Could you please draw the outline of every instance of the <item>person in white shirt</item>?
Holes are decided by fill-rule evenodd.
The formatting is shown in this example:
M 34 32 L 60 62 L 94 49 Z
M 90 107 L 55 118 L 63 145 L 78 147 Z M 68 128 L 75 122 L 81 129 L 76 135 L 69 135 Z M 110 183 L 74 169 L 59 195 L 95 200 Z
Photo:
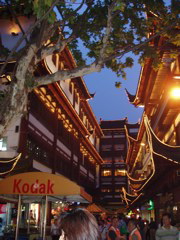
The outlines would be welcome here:
M 100 220 L 99 223 L 99 229 L 101 236 L 101 240 L 106 240 L 108 229 L 108 228 L 104 220 Z
M 157 229 L 156 234 L 156 240 L 179 240 L 179 232 L 177 228 L 172 226 L 171 223 L 171 217 L 169 213 L 165 213 L 164 215 L 163 213 L 162 220 L 163 226 Z

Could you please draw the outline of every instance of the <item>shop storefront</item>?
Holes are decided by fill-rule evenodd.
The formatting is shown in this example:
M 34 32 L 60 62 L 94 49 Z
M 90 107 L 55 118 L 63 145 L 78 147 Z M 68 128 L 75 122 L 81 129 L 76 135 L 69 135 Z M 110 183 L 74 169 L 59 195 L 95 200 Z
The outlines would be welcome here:
M 0 220 L 2 217 L 2 226 L 0 234 L 4 234 L 8 236 L 8 239 L 27 239 L 40 238 L 45 239 L 45 236 L 48 235 L 48 231 L 50 227 L 50 221 L 53 216 L 53 210 L 57 211 L 63 205 L 68 207 L 68 204 L 73 202 L 84 203 L 90 203 L 92 200 L 91 196 L 84 191 L 80 186 L 61 175 L 56 175 L 47 173 L 37 172 L 28 172 L 8 177 L 0 181 L 0 215 Z M 66 210 L 64 206 L 63 211 Z

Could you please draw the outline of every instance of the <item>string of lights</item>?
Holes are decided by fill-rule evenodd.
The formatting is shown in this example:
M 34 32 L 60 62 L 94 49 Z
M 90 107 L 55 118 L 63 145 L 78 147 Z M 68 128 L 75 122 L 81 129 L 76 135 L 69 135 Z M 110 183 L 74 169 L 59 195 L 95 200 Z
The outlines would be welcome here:
M 18 155 L 15 159 L 13 164 L 10 170 L 4 172 L 0 172 L 0 175 L 2 175 L 12 172 L 10 171 L 14 171 L 13 170 L 21 157 L 22 153 L 18 154 Z
M 19 155 L 14 158 L 10 160 L 4 161 L 0 161 L 0 163 L 9 163 L 15 161 L 16 161 L 17 157 L 19 157 L 19 156 L 21 153 Z
M 147 183 L 151 180 L 155 173 L 155 165 L 153 155 L 152 137 L 149 129 L 148 126 L 147 121 L 148 123 L 148 119 L 146 115 L 143 116 L 144 121 L 147 134 L 148 138 L 147 139 L 150 150 L 150 156 L 152 157 L 150 157 L 152 164 L 151 163 L 152 169 L 152 173 L 145 183 L 141 185 L 143 186 L 139 187 L 141 188 L 135 189 L 138 193 L 139 192 L 143 189 L 146 184 L 147 186 Z M 131 185 L 134 190 L 132 183 Z

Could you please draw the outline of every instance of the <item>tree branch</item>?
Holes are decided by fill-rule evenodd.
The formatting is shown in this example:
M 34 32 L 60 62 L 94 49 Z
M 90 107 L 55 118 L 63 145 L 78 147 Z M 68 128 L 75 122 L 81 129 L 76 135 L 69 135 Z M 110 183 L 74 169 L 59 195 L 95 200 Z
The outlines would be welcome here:
M 57 4 L 58 0 L 56 0 L 45 14 L 30 27 L 17 42 L 6 59 L 4 64 L 3 65 L 0 70 L 0 76 L 2 75 L 5 68 L 12 56 L 16 50 L 25 38 L 27 38 L 27 37 L 40 22 L 47 17 L 47 16 L 51 11 L 56 4 Z
M 38 51 L 38 55 L 36 59 L 36 64 L 39 60 L 40 61 L 46 57 L 46 56 L 51 55 L 56 51 L 60 53 L 60 52 L 64 50 L 64 49 L 67 45 L 69 43 L 74 40 L 77 36 L 78 34 L 78 30 L 82 29 L 80 24 L 78 25 L 76 24 L 74 28 L 72 33 L 71 34 L 68 38 L 62 40 L 62 36 L 60 33 L 60 36 L 57 42 L 54 46 L 51 46 L 47 48 L 47 46 L 41 47 L 43 48 Z M 81 17 L 82 17 L 82 20 L 85 17 L 89 9 L 89 7 L 87 7 L 85 11 L 83 13 Z
M 36 86 L 32 88 L 34 88 L 43 84 L 49 84 L 55 82 L 77 77 L 82 76 L 89 74 L 93 72 L 100 72 L 102 67 L 94 61 L 92 64 L 81 67 L 78 67 L 74 69 L 70 70 L 60 70 L 52 74 L 40 77 L 35 78 L 33 79 L 36 85 Z
M 106 32 L 102 40 L 102 44 L 103 44 L 101 49 L 100 52 L 99 56 L 97 60 L 97 61 L 99 64 L 103 64 L 104 63 L 103 59 L 105 58 L 105 54 L 108 43 L 109 37 L 111 33 L 112 23 L 112 17 L 113 19 L 112 15 L 113 9 L 116 2 L 117 1 L 113 1 L 111 5 L 108 8 L 108 14 L 107 23 Z
M 166 31 L 170 29 L 176 25 L 178 23 L 176 22 L 175 22 L 170 25 L 166 27 L 160 31 L 158 32 L 154 35 L 147 39 L 143 42 L 139 44 L 134 45 L 132 46 L 133 45 L 128 46 L 119 53 L 113 54 L 105 58 L 104 59 L 104 63 L 113 59 L 117 57 L 123 58 L 122 57 L 129 52 L 140 49 L 142 47 L 146 44 L 150 42 L 150 41 L 154 39 Z
M 66 39 L 62 40 L 59 39 L 57 43 L 53 46 L 48 47 L 44 46 L 39 52 L 38 50 L 38 57 L 37 55 L 36 60 L 35 64 L 36 63 L 40 61 L 46 57 L 53 54 L 54 52 L 58 51 L 59 53 L 62 52 L 67 45 L 69 43 L 76 37 L 74 33 Z

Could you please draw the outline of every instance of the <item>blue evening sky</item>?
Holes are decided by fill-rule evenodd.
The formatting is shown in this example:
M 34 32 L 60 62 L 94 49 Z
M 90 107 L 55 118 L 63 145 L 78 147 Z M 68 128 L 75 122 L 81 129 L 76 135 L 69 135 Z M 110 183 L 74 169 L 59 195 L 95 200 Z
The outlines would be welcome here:
M 84 79 L 91 94 L 92 93 L 96 92 L 94 99 L 88 100 L 96 117 L 99 122 L 100 117 L 104 120 L 116 120 L 128 117 L 128 122 L 133 123 L 138 122 L 142 115 L 143 109 L 139 107 L 135 108 L 132 104 L 129 103 L 127 96 L 125 92 L 125 87 L 132 94 L 136 93 L 137 86 L 140 74 L 141 67 L 138 63 L 138 58 L 136 55 L 134 58 L 135 63 L 133 67 L 126 69 L 127 76 L 127 80 L 123 80 L 118 78 L 111 70 L 107 69 L 102 70 L 102 72 L 98 73 L 93 73 L 83 77 Z M 122 87 L 119 89 L 115 87 L 115 81 L 122 82 Z M 171 3 L 171 0 L 164 0 L 164 2 L 168 7 Z
M 135 62 L 134 67 L 126 69 L 127 76 L 127 80 L 124 80 L 117 77 L 115 73 L 110 70 L 105 68 L 99 73 L 94 73 L 84 76 L 84 79 L 90 93 L 96 93 L 93 99 L 89 100 L 89 102 L 96 117 L 98 121 L 101 117 L 103 120 L 118 120 L 123 118 L 128 117 L 128 121 L 131 123 L 136 123 L 140 119 L 141 119 L 143 108 L 138 107 L 137 109 L 134 105 L 130 104 L 126 95 L 125 88 L 132 94 L 135 94 L 140 74 L 141 65 L 137 63 L 137 58 L 136 56 L 132 58 L 134 58 Z M 114 83 L 119 81 L 123 84 L 121 88 L 116 88 Z
M 110 70 L 105 68 L 99 73 L 94 73 L 87 75 L 83 77 L 85 81 L 90 93 L 96 93 L 94 98 L 89 101 L 93 111 L 98 121 L 102 118 L 104 120 L 118 120 L 127 117 L 130 123 L 134 123 L 138 122 L 141 118 L 143 110 L 144 109 L 139 107 L 137 108 L 132 105 L 129 102 L 125 91 L 125 87 L 132 95 L 136 93 L 137 86 L 140 74 L 141 67 L 138 63 L 138 57 L 133 55 L 134 63 L 134 67 L 126 69 L 127 79 L 128 80 L 124 80 L 117 77 L 115 73 Z M 79 42 L 81 49 L 86 59 L 86 51 L 83 46 L 82 42 Z M 115 82 L 120 82 L 118 81 L 122 82 L 122 88 L 115 88 Z M 170 5 L 171 0 L 164 0 L 165 5 Z M 55 7 L 55 10 L 58 19 L 60 17 L 58 11 L 57 12 Z

